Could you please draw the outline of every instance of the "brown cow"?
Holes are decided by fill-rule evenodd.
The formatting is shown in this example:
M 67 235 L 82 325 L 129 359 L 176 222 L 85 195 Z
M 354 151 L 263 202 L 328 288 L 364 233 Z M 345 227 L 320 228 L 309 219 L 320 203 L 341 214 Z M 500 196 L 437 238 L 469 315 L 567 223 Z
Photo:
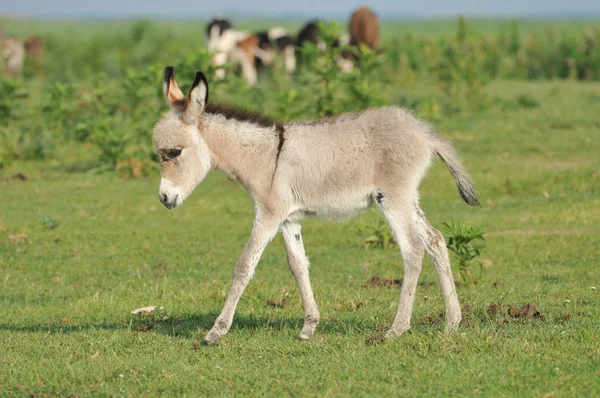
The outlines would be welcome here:
M 380 42 L 378 18 L 372 10 L 366 7 L 362 7 L 352 14 L 349 26 L 350 36 L 350 45 L 359 46 L 362 44 L 366 45 L 369 49 L 375 49 L 379 47 Z
M 280 27 L 275 27 L 266 31 L 256 32 L 237 42 L 236 46 L 237 51 L 234 57 L 234 63 L 239 63 L 241 67 L 243 76 L 250 86 L 256 84 L 258 77 L 258 69 L 264 67 L 271 67 L 278 57 L 282 58 L 286 72 L 290 76 L 294 73 L 296 66 L 296 60 L 293 40 L 288 34 L 286 30 Z
M 349 25 L 350 37 L 349 45 L 359 48 L 362 44 L 373 50 L 378 48 L 380 43 L 379 30 L 379 24 L 376 14 L 370 9 L 366 7 L 361 7 L 352 14 Z M 352 71 L 354 67 L 354 61 L 356 60 L 355 53 L 350 50 L 344 50 L 341 55 L 337 60 L 337 64 L 343 72 L 348 73 Z
M 45 55 L 45 47 L 44 42 L 42 38 L 38 36 L 30 36 L 24 41 L 24 45 L 27 52 L 29 54 L 38 62 L 43 62 Z

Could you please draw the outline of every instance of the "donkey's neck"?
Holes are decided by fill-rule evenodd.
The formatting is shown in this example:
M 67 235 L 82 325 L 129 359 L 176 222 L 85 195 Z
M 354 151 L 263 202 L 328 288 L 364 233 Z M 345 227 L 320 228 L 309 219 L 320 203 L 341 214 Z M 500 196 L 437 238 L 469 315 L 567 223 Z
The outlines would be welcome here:
M 277 124 L 266 126 L 252 122 L 229 119 L 219 114 L 206 113 L 202 121 L 205 141 L 211 152 L 211 162 L 213 168 L 224 172 L 241 183 L 252 193 L 263 191 L 272 181 L 272 176 L 275 171 L 278 152 L 280 150 L 281 126 Z

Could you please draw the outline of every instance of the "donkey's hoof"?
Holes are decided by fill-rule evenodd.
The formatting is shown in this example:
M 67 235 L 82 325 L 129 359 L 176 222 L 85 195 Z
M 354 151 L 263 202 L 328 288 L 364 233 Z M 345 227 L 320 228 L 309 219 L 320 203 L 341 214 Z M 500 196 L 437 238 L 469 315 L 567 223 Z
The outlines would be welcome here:
M 445 328 L 445 333 L 450 334 L 454 333 L 458 331 L 458 325 L 447 324 Z
M 446 323 L 445 332 L 447 333 L 451 333 L 456 332 L 461 321 L 461 319 L 460 314 L 457 318 L 447 319 L 446 318 Z
M 368 346 L 377 345 L 384 343 L 387 340 L 385 336 L 379 335 L 376 335 L 369 337 L 365 340 L 365 344 Z
M 304 333 L 300 333 L 298 336 L 298 341 L 300 341 L 301 342 L 310 340 L 311 336 L 308 335 Z
M 391 329 L 386 332 L 385 337 L 388 340 L 394 339 L 400 336 L 406 332 L 409 328 L 410 327 L 403 327 L 399 329 Z
M 220 341 L 220 337 L 215 333 L 211 332 L 209 332 L 204 339 L 203 344 L 205 346 L 215 346 L 219 345 Z

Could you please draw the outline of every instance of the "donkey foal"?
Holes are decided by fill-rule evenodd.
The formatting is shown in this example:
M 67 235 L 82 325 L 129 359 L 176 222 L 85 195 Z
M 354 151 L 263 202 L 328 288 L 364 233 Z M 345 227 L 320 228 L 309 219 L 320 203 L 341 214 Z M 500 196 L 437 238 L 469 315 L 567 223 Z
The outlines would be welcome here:
M 309 278 L 309 264 L 302 241 L 300 221 L 309 215 L 331 220 L 351 216 L 375 203 L 383 213 L 401 250 L 405 272 L 397 314 L 385 338 L 398 336 L 408 329 L 423 255 L 426 250 L 435 265 L 446 306 L 446 329 L 455 329 L 462 318 L 444 238 L 440 232 L 430 225 L 418 203 L 418 186 L 434 156 L 441 158 L 456 181 L 460 195 L 470 205 L 478 205 L 474 189 L 451 144 L 436 134 L 431 127 L 400 108 L 385 107 L 312 122 L 294 122 L 283 124 L 236 109 L 208 104 L 208 83 L 203 73 L 198 71 L 187 98 L 180 90 L 173 75 L 173 68 L 167 66 L 165 70 L 164 91 L 171 110 L 162 116 L 154 130 L 154 147 L 161 160 L 160 200 L 169 209 L 180 206 L 211 169 L 221 170 L 242 184 L 248 191 L 254 204 L 256 216 L 250 239 L 235 266 L 232 284 L 223 309 L 205 339 L 206 344 L 217 344 L 230 328 L 238 302 L 253 274 L 264 249 L 278 231 L 282 232 L 290 269 L 298 285 L 304 309 L 304 324 L 299 336 L 301 340 L 309 340 L 319 322 L 319 313 Z

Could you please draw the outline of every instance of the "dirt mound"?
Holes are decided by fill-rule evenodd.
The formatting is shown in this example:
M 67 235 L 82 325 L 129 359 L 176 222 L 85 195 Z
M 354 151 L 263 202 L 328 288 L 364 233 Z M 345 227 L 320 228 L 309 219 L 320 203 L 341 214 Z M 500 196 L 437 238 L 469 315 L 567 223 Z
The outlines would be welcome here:
M 516 318 L 532 319 L 533 318 L 543 320 L 545 316 L 539 312 L 535 304 L 528 303 L 520 307 L 516 305 L 508 307 L 508 313 L 511 317 Z
M 377 275 L 372 275 L 363 287 L 384 287 L 388 288 L 399 287 L 402 285 L 402 279 L 382 279 Z

